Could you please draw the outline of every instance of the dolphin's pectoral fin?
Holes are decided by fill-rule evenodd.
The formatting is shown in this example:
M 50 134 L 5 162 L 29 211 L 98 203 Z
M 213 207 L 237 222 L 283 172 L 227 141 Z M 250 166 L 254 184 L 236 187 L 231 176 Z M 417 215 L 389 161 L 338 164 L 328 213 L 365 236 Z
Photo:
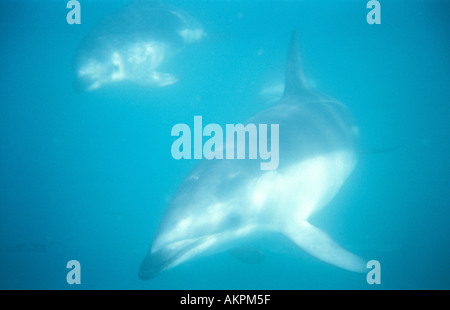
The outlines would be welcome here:
M 290 225 L 286 228 L 285 233 L 291 240 L 306 252 L 319 259 L 330 264 L 349 271 L 358 272 L 362 273 L 366 271 L 366 262 L 360 257 L 344 249 L 331 239 L 327 234 L 316 227 L 305 221 L 296 225 Z
M 159 72 L 154 71 L 154 72 L 151 73 L 150 78 L 152 81 L 153 79 L 158 86 L 158 87 L 162 87 L 174 84 L 175 83 L 179 80 L 178 79 L 175 75 L 167 73 Z
M 230 255 L 242 262 L 248 264 L 258 264 L 265 260 L 266 257 L 262 251 L 257 248 L 253 246 L 241 246 L 243 247 L 238 247 L 230 250 L 228 251 Z
M 145 87 L 163 87 L 168 86 L 174 84 L 178 81 L 178 78 L 174 75 L 173 74 L 154 71 L 150 71 L 143 75 L 138 78 L 135 79 L 135 82 Z

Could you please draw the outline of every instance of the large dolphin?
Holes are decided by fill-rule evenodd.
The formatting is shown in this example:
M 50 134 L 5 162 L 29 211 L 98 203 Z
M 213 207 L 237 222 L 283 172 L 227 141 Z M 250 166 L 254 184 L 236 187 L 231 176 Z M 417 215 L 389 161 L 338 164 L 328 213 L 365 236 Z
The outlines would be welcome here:
M 277 170 L 264 171 L 260 169 L 260 160 L 205 160 L 199 163 L 181 184 L 167 208 L 148 254 L 142 263 L 139 275 L 142 279 L 152 278 L 160 272 L 206 252 L 213 252 L 239 246 L 253 236 L 261 236 L 261 233 L 274 232 L 283 234 L 306 252 L 323 261 L 349 271 L 362 272 L 366 271 L 366 263 L 362 258 L 342 248 L 325 233 L 308 222 L 308 218 L 330 202 L 354 168 L 357 158 L 355 147 L 358 136 L 358 130 L 348 109 L 341 103 L 323 95 L 308 87 L 302 72 L 297 36 L 294 31 L 291 39 L 286 70 L 284 96 L 278 103 L 259 113 L 247 122 L 255 124 L 279 124 L 279 165 Z
M 174 74 L 159 71 L 160 67 L 169 59 L 181 51 L 185 45 L 199 41 L 205 34 L 203 28 L 193 17 L 179 9 L 154 0 L 138 0 L 116 13 L 105 18 L 81 43 L 77 50 L 74 63 L 75 76 L 75 89 L 91 91 L 99 88 L 104 85 L 122 81 L 130 81 L 148 87 L 162 87 L 176 83 L 178 79 Z

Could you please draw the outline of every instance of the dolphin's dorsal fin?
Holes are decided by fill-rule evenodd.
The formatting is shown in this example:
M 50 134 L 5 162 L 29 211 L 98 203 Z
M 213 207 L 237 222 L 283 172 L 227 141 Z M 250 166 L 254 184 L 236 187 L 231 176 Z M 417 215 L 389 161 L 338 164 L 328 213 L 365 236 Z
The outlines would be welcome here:
M 285 78 L 285 84 L 284 97 L 296 96 L 300 96 L 304 95 L 307 91 L 308 86 L 305 78 L 303 74 L 303 70 L 301 64 L 301 60 L 298 40 L 298 36 L 297 31 L 293 31 L 291 36 L 287 60 Z

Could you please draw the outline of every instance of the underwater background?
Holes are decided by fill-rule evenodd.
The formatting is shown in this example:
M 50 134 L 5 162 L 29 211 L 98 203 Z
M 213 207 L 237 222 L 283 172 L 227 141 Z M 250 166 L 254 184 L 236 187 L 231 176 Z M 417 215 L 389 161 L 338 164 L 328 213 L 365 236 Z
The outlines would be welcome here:
M 249 1 L 226 0 L 165 1 L 188 12 L 202 24 L 208 35 L 200 42 L 185 48 L 169 65 L 181 80 L 169 87 L 147 88 L 129 83 L 107 86 L 91 92 L 77 92 L 74 88 L 74 56 L 80 42 L 102 19 L 132 2 L 81 0 L 81 25 L 68 25 L 66 1 L 9 0 L 0 2 L 1 51 L 0 104 L 0 289 L 450 289 L 450 181 L 450 111 L 449 2 L 444 0 L 381 1 L 381 25 L 368 25 L 366 1 L 287 1 L 283 0 Z M 281 93 L 289 37 L 293 29 L 298 29 L 305 76 L 322 92 L 334 97 L 348 106 L 360 128 L 362 153 L 354 171 L 331 203 L 311 218 L 311 223 L 329 233 L 337 243 L 365 258 L 381 262 L 381 285 L 368 285 L 365 274 L 355 274 L 321 262 L 288 242 L 261 241 L 266 259 L 258 264 L 244 264 L 225 252 L 196 258 L 166 271 L 150 281 L 141 281 L 138 277 L 139 266 L 147 252 L 167 202 L 197 160 L 173 160 L 170 152 L 173 139 L 170 134 L 172 126 L 179 123 L 193 124 L 193 115 L 202 115 L 205 123 L 240 123 L 272 104 Z M 74 259 L 81 263 L 81 285 L 68 285 L 66 262 Z M 392 147 L 384 153 L 375 150 Z

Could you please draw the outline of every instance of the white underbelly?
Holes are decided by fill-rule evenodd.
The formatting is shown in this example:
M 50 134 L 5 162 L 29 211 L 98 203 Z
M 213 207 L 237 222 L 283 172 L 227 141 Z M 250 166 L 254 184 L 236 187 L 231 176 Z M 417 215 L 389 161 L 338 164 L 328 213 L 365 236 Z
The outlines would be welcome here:
M 280 171 L 275 170 L 267 172 L 257 179 L 252 182 L 249 193 L 250 207 L 262 214 L 268 215 L 268 221 L 275 223 L 277 219 L 294 218 L 298 220 L 305 220 L 315 211 L 319 209 L 330 201 L 340 188 L 345 180 L 352 171 L 356 162 L 356 157 L 353 151 L 346 150 L 344 151 L 338 151 L 314 157 L 295 163 Z

